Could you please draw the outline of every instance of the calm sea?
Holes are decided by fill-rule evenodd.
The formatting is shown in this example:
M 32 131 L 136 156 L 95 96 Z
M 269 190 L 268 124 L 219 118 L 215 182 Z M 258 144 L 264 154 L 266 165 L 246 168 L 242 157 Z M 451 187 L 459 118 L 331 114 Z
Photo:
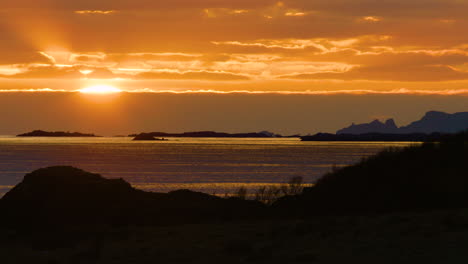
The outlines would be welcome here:
M 188 189 L 219 194 L 229 193 L 241 186 L 256 188 L 266 185 L 282 183 L 294 176 L 302 176 L 306 182 L 311 183 L 335 166 L 343 166 L 352 164 L 387 147 L 402 147 L 415 143 L 353 142 L 302 142 L 298 139 L 259 139 L 175 138 L 165 142 L 134 142 L 129 138 L 19 138 L 3 136 L 0 140 L 0 196 L 22 180 L 25 174 L 39 168 L 58 165 L 70 165 L 92 172 L 99 173 L 108 178 L 123 178 L 137 188 L 152 191 L 166 192 L 177 189 Z

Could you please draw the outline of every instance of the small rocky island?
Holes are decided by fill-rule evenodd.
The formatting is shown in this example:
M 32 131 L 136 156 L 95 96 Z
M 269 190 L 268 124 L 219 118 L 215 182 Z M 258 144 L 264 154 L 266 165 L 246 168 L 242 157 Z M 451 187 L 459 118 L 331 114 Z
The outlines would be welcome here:
M 141 133 L 143 134 L 136 135 L 133 140 L 136 141 L 168 141 L 168 139 L 162 138 L 157 138 L 152 135 L 153 134 Z
M 61 131 L 51 132 L 39 130 L 34 130 L 34 131 L 22 134 L 17 135 L 17 137 L 100 137 L 94 134 L 89 134 L 77 132 L 65 132 Z

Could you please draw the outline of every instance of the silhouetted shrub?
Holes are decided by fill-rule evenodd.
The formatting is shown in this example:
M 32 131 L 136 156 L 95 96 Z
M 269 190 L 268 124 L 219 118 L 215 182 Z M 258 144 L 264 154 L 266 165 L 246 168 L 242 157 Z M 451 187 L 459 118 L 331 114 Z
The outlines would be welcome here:
M 240 187 L 235 196 L 237 198 L 244 200 L 247 198 L 248 191 L 247 190 L 245 187 Z
M 297 195 L 302 193 L 304 187 L 303 184 L 303 177 L 299 176 L 294 176 L 296 177 L 292 177 L 287 184 L 283 184 L 281 187 L 281 189 L 284 195 Z
M 278 198 L 282 196 L 281 189 L 280 187 L 276 186 L 263 186 L 258 189 L 255 194 L 255 200 L 261 202 L 265 204 L 270 205 L 275 202 Z
M 300 175 L 292 178 L 287 183 L 277 186 L 263 186 L 256 190 L 255 195 L 255 200 L 261 202 L 265 204 L 270 205 L 277 201 L 280 198 L 286 196 L 292 196 L 300 194 L 304 188 L 303 179 Z

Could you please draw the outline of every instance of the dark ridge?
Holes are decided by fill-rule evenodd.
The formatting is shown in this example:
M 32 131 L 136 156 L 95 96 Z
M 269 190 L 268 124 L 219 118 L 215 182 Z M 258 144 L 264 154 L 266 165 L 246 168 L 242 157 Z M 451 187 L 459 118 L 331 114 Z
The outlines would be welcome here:
M 283 137 L 280 135 L 275 134 L 266 131 L 257 133 L 256 132 L 248 133 L 237 133 L 233 134 L 220 132 L 208 131 L 200 131 L 196 132 L 172 133 L 159 132 L 155 132 L 136 134 L 129 135 L 129 137 L 135 137 L 141 135 L 156 137 L 179 137 L 212 138 L 264 138 Z
M 39 130 L 34 130 L 34 131 L 22 134 L 17 135 L 17 137 L 100 137 L 93 134 L 88 134 L 77 132 L 64 132 L 60 131 L 54 132 L 50 132 Z
M 372 213 L 398 211 L 427 210 L 468 207 L 468 131 L 458 134 L 441 136 L 439 142 L 428 142 L 418 146 L 414 146 L 401 149 L 388 149 L 355 165 L 337 169 L 321 178 L 314 187 L 308 188 L 299 196 L 280 199 L 274 206 L 278 209 L 289 212 L 294 211 L 299 214 L 346 213 Z

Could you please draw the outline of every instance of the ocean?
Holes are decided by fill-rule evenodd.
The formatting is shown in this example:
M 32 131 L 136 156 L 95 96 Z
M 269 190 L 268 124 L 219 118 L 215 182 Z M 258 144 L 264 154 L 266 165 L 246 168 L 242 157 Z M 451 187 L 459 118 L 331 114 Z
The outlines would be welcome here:
M 295 176 L 302 176 L 306 183 L 313 183 L 335 166 L 340 167 L 355 163 L 388 147 L 403 147 L 416 143 L 400 142 L 302 142 L 296 138 L 241 139 L 237 138 L 172 138 L 168 141 L 154 142 L 136 142 L 126 137 L 80 138 L 18 138 L 10 136 L 0 136 L 0 197 L 20 181 L 25 174 L 43 167 L 62 165 L 74 166 L 92 172 L 98 173 L 107 178 L 122 178 L 129 182 L 136 188 L 148 191 L 167 192 L 178 189 L 187 189 L 220 195 L 232 193 L 242 186 L 253 189 L 272 184 L 280 184 Z

